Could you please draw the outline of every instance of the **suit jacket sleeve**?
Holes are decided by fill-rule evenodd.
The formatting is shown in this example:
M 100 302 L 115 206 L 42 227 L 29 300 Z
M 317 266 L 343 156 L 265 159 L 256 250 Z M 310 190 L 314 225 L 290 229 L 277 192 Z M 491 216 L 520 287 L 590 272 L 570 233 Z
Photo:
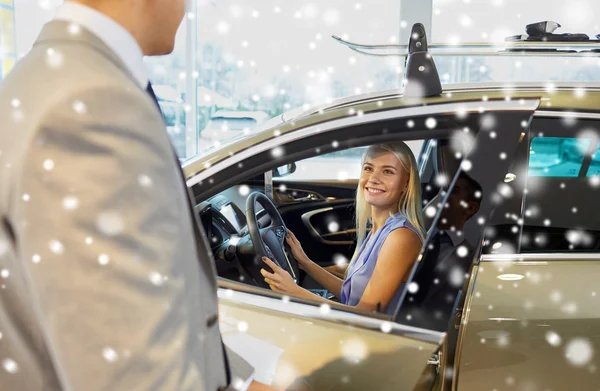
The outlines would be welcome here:
M 214 276 L 203 276 L 199 268 L 185 195 L 160 115 L 141 90 L 101 87 L 65 99 L 50 109 L 40 122 L 39 130 L 30 145 L 22 170 L 20 193 L 29 195 L 18 207 L 21 221 L 17 231 L 19 250 L 24 260 L 26 280 L 44 340 L 64 390 L 214 390 L 226 383 L 218 325 L 210 329 L 206 323 L 206 318 L 217 313 Z

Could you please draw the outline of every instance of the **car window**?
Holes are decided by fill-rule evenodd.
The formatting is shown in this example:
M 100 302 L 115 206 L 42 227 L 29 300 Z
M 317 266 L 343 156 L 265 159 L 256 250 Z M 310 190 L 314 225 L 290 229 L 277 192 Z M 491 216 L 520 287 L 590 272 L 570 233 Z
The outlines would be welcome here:
M 559 120 L 537 120 L 537 129 L 548 129 L 541 133 L 535 132 L 520 150 L 513 166 L 509 171 L 501 188 L 505 195 L 496 209 L 493 218 L 486 230 L 486 237 L 484 243 L 484 253 L 549 253 L 572 252 L 596 252 L 600 250 L 600 221 L 597 217 L 596 206 L 600 191 L 600 170 L 598 144 L 597 124 L 591 121 L 581 121 L 576 130 L 562 126 Z M 580 134 L 585 137 L 572 137 Z
M 278 180 L 287 181 L 300 181 L 323 180 L 338 180 L 342 181 L 349 180 L 358 180 L 360 176 L 362 155 L 368 147 L 359 147 L 336 152 L 325 154 L 296 162 L 296 172 Z M 416 158 L 419 155 L 423 140 L 406 141 Z
M 582 166 L 585 155 L 591 143 L 591 139 L 554 137 L 535 137 L 531 142 L 529 151 L 530 157 L 528 171 L 528 176 L 557 177 L 577 177 Z
M 600 147 L 599 147 L 595 149 L 596 150 L 592 153 L 590 165 L 587 172 L 587 177 L 591 177 L 600 176 Z

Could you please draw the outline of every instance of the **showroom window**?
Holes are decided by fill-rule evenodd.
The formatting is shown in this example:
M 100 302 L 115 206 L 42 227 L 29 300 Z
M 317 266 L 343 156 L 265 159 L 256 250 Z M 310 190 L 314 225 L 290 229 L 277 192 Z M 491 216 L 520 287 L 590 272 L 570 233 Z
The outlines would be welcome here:
M 398 43 L 400 0 L 382 0 L 350 3 L 342 0 L 307 2 L 303 0 L 241 2 L 228 0 L 215 2 L 199 0 L 198 5 L 198 68 L 199 74 L 198 89 L 200 152 L 227 138 L 259 126 L 262 121 L 238 126 L 233 111 L 248 117 L 271 118 L 294 108 L 328 102 L 336 98 L 400 87 L 403 59 L 399 57 L 378 58 L 361 55 L 336 42 L 331 36 L 336 35 L 344 38 L 377 43 Z M 214 117 L 228 122 L 227 129 L 221 134 L 215 130 Z
M 457 44 L 475 42 L 503 43 L 507 37 L 526 33 L 526 25 L 547 20 L 554 21 L 562 25 L 553 33 L 583 33 L 593 40 L 600 31 L 600 2 L 585 0 L 566 1 L 562 0 L 537 0 L 525 2 L 518 0 L 496 0 L 478 1 L 456 0 L 433 0 L 432 29 L 432 42 Z M 541 56 L 436 56 L 435 61 L 443 83 L 526 81 L 550 82 L 555 81 L 600 81 L 600 60 L 596 57 L 547 57 Z M 598 49 L 600 45 L 595 45 L 589 49 Z
M 15 36 L 14 13 L 14 5 L 13 0 L 0 0 L 0 81 L 11 71 L 17 59 L 17 54 Z

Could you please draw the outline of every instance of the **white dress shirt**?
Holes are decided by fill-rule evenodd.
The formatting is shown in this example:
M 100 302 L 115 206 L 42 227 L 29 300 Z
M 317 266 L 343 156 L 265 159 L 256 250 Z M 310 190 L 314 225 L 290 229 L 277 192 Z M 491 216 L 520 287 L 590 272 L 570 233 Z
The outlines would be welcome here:
M 112 19 L 101 13 L 89 7 L 80 4 L 67 1 L 62 5 L 57 8 L 54 20 L 61 20 L 70 22 L 85 28 L 102 40 L 121 60 L 139 83 L 142 88 L 146 90 L 149 80 L 143 59 L 143 53 L 139 45 L 133 36 L 122 26 Z

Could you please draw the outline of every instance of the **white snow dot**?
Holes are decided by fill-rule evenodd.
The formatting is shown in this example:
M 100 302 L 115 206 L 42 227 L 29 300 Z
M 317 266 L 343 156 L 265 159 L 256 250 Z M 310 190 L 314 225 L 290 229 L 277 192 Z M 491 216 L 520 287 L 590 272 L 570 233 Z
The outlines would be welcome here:
M 102 354 L 104 358 L 104 359 L 110 362 L 114 362 L 118 359 L 118 355 L 116 351 L 113 349 L 109 347 L 107 347 L 103 349 Z
M 237 326 L 238 331 L 242 332 L 246 332 L 248 329 L 248 323 L 244 321 L 242 321 L 238 323 Z
M 284 149 L 281 147 L 276 147 L 272 149 L 271 152 L 272 157 L 278 158 L 284 155 Z
M 472 162 L 469 160 L 464 160 L 461 164 L 461 166 L 462 170 L 466 171 L 470 171 L 472 168 Z
M 386 333 L 390 333 L 392 330 L 392 324 L 389 322 L 386 321 L 382 322 L 380 327 L 382 331 L 382 332 Z
M 545 226 L 549 226 L 551 223 L 550 219 L 545 219 L 543 222 L 543 223 Z
M 427 217 L 431 218 L 435 217 L 437 211 L 435 207 L 431 206 L 430 206 L 426 208 L 425 213 Z
M 330 305 L 326 303 L 324 303 L 320 305 L 320 313 L 325 315 L 329 313 L 331 309 Z
M 505 160 L 507 158 L 507 154 L 505 152 L 501 152 L 499 156 L 501 160 Z
M 591 343 L 587 339 L 581 338 L 575 338 L 569 342 L 566 346 L 565 350 L 565 354 L 568 361 L 573 365 L 578 367 L 586 365 L 590 362 L 594 355 L 594 351 Z
M 96 222 L 96 226 L 99 231 L 105 235 L 110 236 L 114 236 L 120 234 L 124 228 L 124 223 L 122 218 L 119 213 L 112 211 L 106 211 L 99 214 Z
M 495 131 L 491 131 L 490 134 L 489 132 L 490 138 L 495 139 L 497 135 Z
M 77 100 L 73 102 L 73 107 L 74 111 L 80 114 L 84 114 L 87 113 L 87 107 L 84 102 L 80 101 L 81 100 Z
M 408 292 L 413 294 L 417 293 L 419 289 L 419 285 L 415 282 L 412 282 L 408 284 Z
M 335 140 L 334 140 L 331 145 L 332 145 L 333 148 L 338 148 L 339 146 L 339 142 Z
M 548 331 L 545 336 L 546 340 L 550 345 L 555 347 L 559 346 L 562 342 L 561 338 L 556 332 L 552 331 Z
M 552 291 L 550 295 L 550 299 L 554 302 L 558 303 L 559 302 L 562 300 L 562 293 L 559 291 L 556 290 Z
M 413 120 L 408 120 L 407 123 L 407 127 L 409 128 L 413 128 L 415 124 Z
M 425 124 L 428 129 L 432 129 L 436 127 L 437 126 L 437 122 L 435 118 L 431 117 L 430 117 L 426 119 Z
M 98 258 L 98 263 L 101 265 L 105 265 L 109 263 L 110 259 L 108 255 L 106 254 L 100 254 Z
M 465 246 L 459 246 L 457 250 L 457 255 L 462 258 L 466 257 L 467 256 L 469 252 L 467 247 Z
M 464 282 L 464 272 L 459 267 L 455 267 L 450 271 L 449 280 L 450 282 L 453 286 L 458 287 L 462 286 Z
M 50 159 L 46 159 L 43 163 L 43 166 L 45 170 L 50 171 L 55 167 L 54 161 Z
M 58 254 L 62 254 L 64 251 L 64 245 L 58 240 L 53 240 L 49 242 L 49 248 L 53 253 Z
M 589 182 L 592 187 L 596 187 L 600 186 L 600 176 L 592 176 L 591 178 L 590 176 Z
M 138 176 L 138 184 L 143 187 L 149 187 L 153 185 L 153 181 L 148 175 L 142 174 Z
M 21 101 L 18 99 L 12 99 L 11 104 L 12 107 L 15 108 L 19 108 L 21 105 Z
M 358 364 L 368 356 L 368 346 L 360 339 L 355 338 L 343 342 L 342 353 L 346 360 L 352 363 Z
M 247 185 L 241 185 L 238 190 L 238 191 L 240 195 L 245 197 L 245 196 L 249 195 L 250 191 L 250 187 Z
M 41 259 L 40 255 L 36 254 L 35 253 L 32 257 L 32 262 L 37 264 L 38 263 L 42 260 Z
M 328 228 L 329 232 L 333 233 L 334 232 L 338 232 L 340 228 L 339 222 L 333 221 L 328 224 Z
M 62 66 L 64 62 L 64 55 L 60 52 L 52 48 L 48 48 L 46 52 L 46 62 L 49 67 L 54 68 L 58 68 Z
M 79 201 L 76 197 L 72 196 L 68 196 L 63 199 L 63 208 L 67 210 L 72 210 L 76 209 L 79 205 Z
M 7 269 L 2 269 L 0 272 L 0 277 L 1 277 L 5 279 L 9 277 L 10 275 L 10 271 Z
M 347 258 L 342 254 L 335 254 L 333 257 L 334 264 L 340 267 L 342 267 L 348 265 L 349 262 Z
M 10 359 L 4 359 L 2 362 L 3 368 L 9 373 L 13 374 L 18 372 L 19 371 L 19 367 L 17 363 L 14 360 Z
M 282 295 L 282 299 L 281 297 L 282 302 L 286 304 L 290 302 L 290 297 L 286 295 L 284 295 L 283 297 Z
M 165 278 L 159 273 L 155 271 L 151 272 L 148 275 L 150 282 L 156 286 L 161 286 L 164 284 L 165 280 Z
M 230 26 L 228 22 L 224 21 L 220 21 L 217 25 L 216 28 L 218 33 L 221 34 L 227 34 L 230 30 Z
M 24 193 L 22 197 L 23 201 L 25 201 L 26 202 L 30 200 L 30 195 L 26 193 L 25 194 Z
M 81 32 L 81 28 L 79 24 L 74 23 L 70 23 L 68 27 L 68 32 L 72 35 L 79 35 Z

